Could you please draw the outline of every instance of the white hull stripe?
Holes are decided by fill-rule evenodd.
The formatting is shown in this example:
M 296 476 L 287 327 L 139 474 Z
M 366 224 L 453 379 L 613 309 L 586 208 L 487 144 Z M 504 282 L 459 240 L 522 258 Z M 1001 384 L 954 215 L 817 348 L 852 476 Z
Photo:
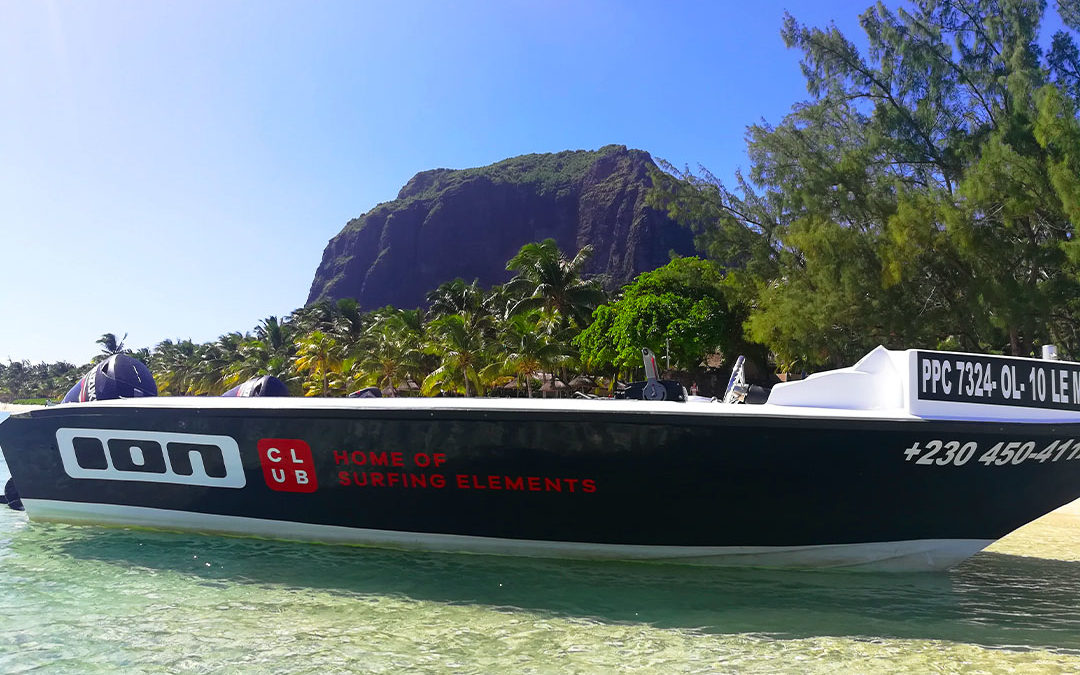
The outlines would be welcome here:
M 948 569 L 991 544 L 994 540 L 972 539 L 931 539 L 889 542 L 795 546 L 654 546 L 508 539 L 474 536 L 404 532 L 344 527 L 130 506 L 31 499 L 23 499 L 28 514 L 35 520 L 98 525 L 139 527 L 259 537 L 272 539 L 370 545 L 419 550 L 557 558 L 663 561 L 702 565 L 807 568 L 856 568 L 875 571 L 927 571 Z

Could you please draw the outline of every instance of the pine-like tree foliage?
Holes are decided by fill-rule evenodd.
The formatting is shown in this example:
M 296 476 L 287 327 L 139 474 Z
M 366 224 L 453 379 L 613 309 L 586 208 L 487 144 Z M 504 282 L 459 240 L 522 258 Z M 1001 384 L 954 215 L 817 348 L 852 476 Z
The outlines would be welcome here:
M 879 3 L 860 16 L 869 47 L 865 55 L 833 26 L 812 29 L 787 16 L 781 33 L 789 47 L 799 49 L 810 99 L 797 105 L 777 126 L 761 123 L 748 128 L 749 176 L 730 189 L 710 175 L 676 171 L 658 177 L 653 202 L 695 229 L 703 251 L 730 268 L 752 310 L 745 327 L 750 338 L 768 345 L 780 361 L 812 367 L 847 363 L 876 345 L 986 350 L 1025 355 L 1052 341 L 1073 358 L 1080 355 L 1080 281 L 1075 236 L 1080 209 L 1080 126 L 1076 117 L 1080 74 L 1074 37 L 1067 31 L 1057 33 L 1045 54 L 1037 40 L 1047 6 L 1039 0 L 921 0 L 894 12 Z M 1080 1 L 1063 0 L 1056 5 L 1066 27 L 1076 30 Z

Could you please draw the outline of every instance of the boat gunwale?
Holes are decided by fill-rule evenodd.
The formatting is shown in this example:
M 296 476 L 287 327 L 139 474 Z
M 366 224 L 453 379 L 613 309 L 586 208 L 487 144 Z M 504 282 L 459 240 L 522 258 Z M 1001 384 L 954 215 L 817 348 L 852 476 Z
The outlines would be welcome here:
M 397 398 L 349 399 L 284 397 L 266 398 L 189 397 L 149 397 L 64 404 L 9 415 L 9 419 L 45 419 L 62 416 L 83 417 L 127 411 L 165 412 L 170 410 L 217 418 L 241 415 L 287 417 L 311 416 L 326 419 L 383 416 L 396 419 L 500 419 L 525 417 L 542 421 L 603 417 L 605 422 L 638 423 L 721 424 L 759 424 L 764 421 L 781 426 L 809 426 L 831 422 L 850 422 L 858 426 L 886 423 L 947 425 L 954 430 L 981 430 L 1037 427 L 1051 433 L 1063 427 L 1063 433 L 1070 433 L 1080 425 L 1080 417 L 1067 415 L 1061 418 L 1019 419 L 968 416 L 946 417 L 920 417 L 901 409 L 879 409 L 861 410 L 769 405 L 726 405 L 714 402 L 693 402 L 575 399 Z

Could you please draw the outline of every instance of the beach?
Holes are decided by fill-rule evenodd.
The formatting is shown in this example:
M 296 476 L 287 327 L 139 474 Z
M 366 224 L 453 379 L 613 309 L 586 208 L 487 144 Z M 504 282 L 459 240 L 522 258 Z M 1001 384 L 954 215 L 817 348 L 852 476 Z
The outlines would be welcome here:
M 44 408 L 46 406 L 34 405 L 19 405 L 0 402 L 0 419 L 4 418 L 4 413 L 9 414 L 16 414 L 29 411 L 40 408 Z

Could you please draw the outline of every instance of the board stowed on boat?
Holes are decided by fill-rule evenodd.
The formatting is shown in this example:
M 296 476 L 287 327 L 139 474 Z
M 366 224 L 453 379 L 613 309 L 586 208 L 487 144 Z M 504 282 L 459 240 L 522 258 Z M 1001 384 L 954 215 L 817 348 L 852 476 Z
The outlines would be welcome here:
M 140 397 L 70 403 L 12 416 L 0 425 L 0 445 L 30 519 L 450 551 L 557 557 L 674 561 L 699 564 L 837 567 L 901 570 L 948 568 L 1025 523 L 1080 497 L 1080 363 L 879 347 L 851 367 L 825 372 L 754 394 L 735 373 L 724 400 L 768 399 L 755 406 L 689 397 L 680 387 L 651 376 L 621 400 L 449 399 L 304 399 L 243 394 L 219 398 Z

